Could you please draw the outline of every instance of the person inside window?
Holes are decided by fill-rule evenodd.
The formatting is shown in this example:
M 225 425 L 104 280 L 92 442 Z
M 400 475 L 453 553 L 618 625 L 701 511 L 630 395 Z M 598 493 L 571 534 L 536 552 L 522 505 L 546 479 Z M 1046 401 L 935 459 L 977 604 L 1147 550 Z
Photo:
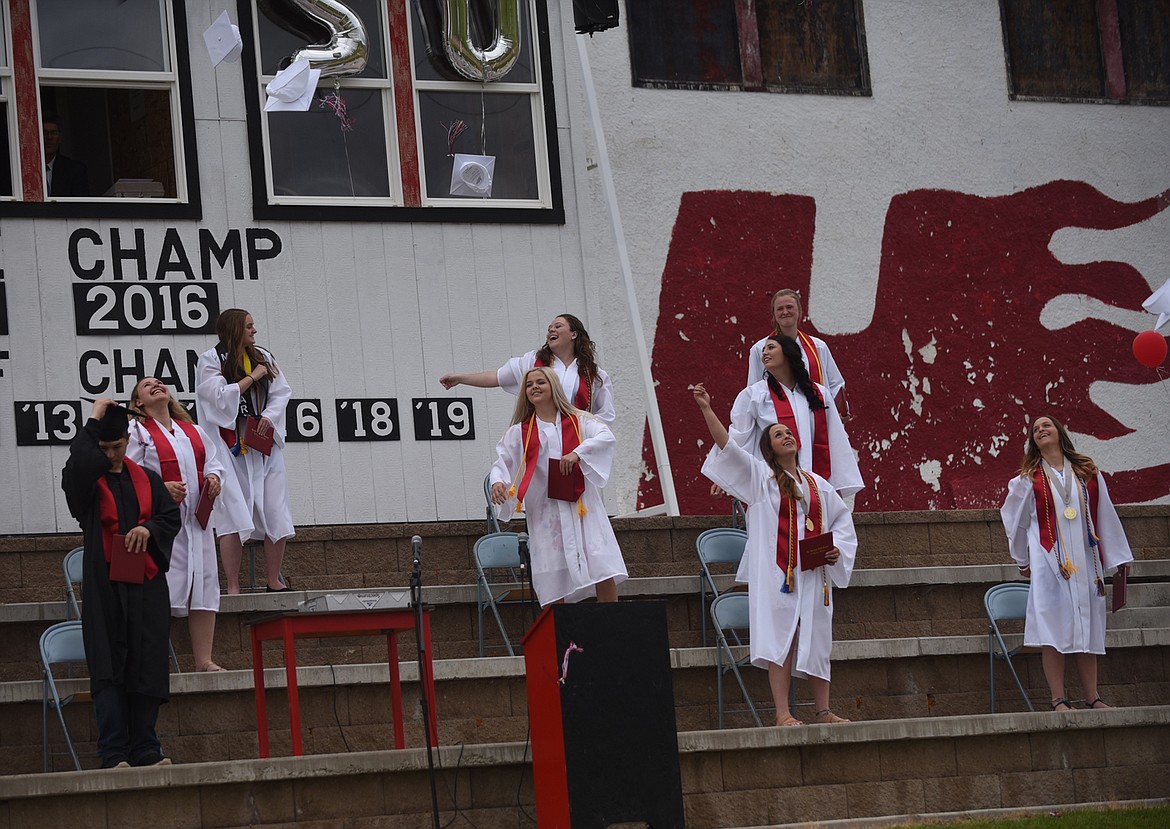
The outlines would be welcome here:
M 61 153 L 60 148 L 62 135 L 59 119 L 54 115 L 47 115 L 43 120 L 44 153 L 46 166 L 45 177 L 46 194 L 50 197 L 73 197 L 90 195 L 86 165 Z

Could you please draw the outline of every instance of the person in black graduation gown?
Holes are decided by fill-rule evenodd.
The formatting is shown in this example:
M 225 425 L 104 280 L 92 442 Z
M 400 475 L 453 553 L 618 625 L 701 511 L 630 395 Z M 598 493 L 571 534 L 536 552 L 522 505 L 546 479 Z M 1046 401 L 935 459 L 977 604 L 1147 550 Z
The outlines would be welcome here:
M 181 526 L 180 511 L 158 475 L 126 459 L 128 411 L 105 397 L 95 402 L 91 416 L 72 443 L 61 481 L 71 514 L 78 520 L 84 535 L 82 626 L 98 732 L 98 748 L 103 768 L 168 764 L 155 731 L 159 706 L 169 698 L 168 654 L 170 603 L 166 578 L 172 543 Z M 115 521 L 129 551 L 148 553 L 147 578 L 142 584 L 111 581 L 104 536 L 103 517 L 111 534 Z

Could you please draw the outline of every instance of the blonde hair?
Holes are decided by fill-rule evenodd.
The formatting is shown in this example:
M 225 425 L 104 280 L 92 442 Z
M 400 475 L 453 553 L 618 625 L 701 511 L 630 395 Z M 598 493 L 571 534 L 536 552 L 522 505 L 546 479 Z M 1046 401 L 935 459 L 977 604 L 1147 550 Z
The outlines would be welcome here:
M 781 335 L 779 324 L 775 322 L 775 302 L 778 297 L 785 296 L 790 296 L 796 301 L 799 316 L 803 316 L 803 306 L 801 296 L 798 290 L 785 288 L 777 291 L 771 297 L 769 308 L 769 320 L 774 326 L 776 335 Z
M 541 373 L 549 383 L 553 401 L 557 409 L 563 414 L 584 414 L 570 403 L 557 376 L 551 368 L 539 366 L 528 370 L 522 378 L 519 392 L 511 423 L 515 425 L 529 419 L 535 413 L 535 407 L 527 397 L 526 389 L 528 377 L 534 373 Z
M 168 411 L 172 419 L 181 420 L 190 423 L 194 423 L 193 419 L 187 411 L 174 397 L 168 387 Z M 136 403 L 138 399 L 140 386 L 147 380 L 158 378 L 144 377 L 138 381 L 132 390 L 127 406 L 131 410 L 147 414 L 144 409 Z

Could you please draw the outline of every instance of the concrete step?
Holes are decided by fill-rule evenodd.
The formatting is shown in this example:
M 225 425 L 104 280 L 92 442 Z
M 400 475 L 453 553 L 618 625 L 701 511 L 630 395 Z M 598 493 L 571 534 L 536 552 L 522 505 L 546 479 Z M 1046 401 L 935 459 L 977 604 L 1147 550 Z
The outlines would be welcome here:
M 905 568 L 856 571 L 850 589 L 835 592 L 834 628 L 837 639 L 894 638 L 982 634 L 987 629 L 982 597 L 988 586 L 1018 578 L 1012 565 L 980 565 L 942 568 Z M 266 613 L 294 609 L 308 598 L 347 591 L 294 591 L 284 594 L 256 593 L 223 597 L 217 625 L 215 657 L 223 667 L 241 669 L 251 665 L 249 622 Z M 65 602 L 0 605 L 0 682 L 39 677 L 37 645 L 40 635 L 48 625 L 65 618 Z M 475 585 L 433 585 L 424 589 L 424 601 L 432 607 L 432 635 L 437 659 L 478 657 Z M 623 598 L 660 598 L 668 601 L 668 623 L 671 647 L 701 646 L 702 615 L 698 598 L 698 575 L 632 578 L 622 586 Z M 1127 609 L 1107 617 L 1109 627 L 1170 627 L 1170 560 L 1137 561 Z M 305 664 L 370 662 L 380 659 L 377 643 L 367 639 L 299 640 L 298 653 Z M 172 641 L 184 671 L 194 668 L 186 625 L 176 620 L 172 625 Z M 501 608 L 512 642 L 517 643 L 531 619 L 524 609 L 514 605 Z M 489 613 L 485 634 L 489 655 L 503 654 L 500 635 Z M 721 589 L 733 586 L 731 574 L 716 577 Z M 404 640 L 401 653 L 408 659 L 415 645 Z
M 917 815 L 1064 804 L 1137 801 L 1170 797 L 1170 764 L 1164 748 L 1170 741 L 1170 706 L 1153 706 L 1077 712 L 919 718 L 838 725 L 686 732 L 679 735 L 679 758 L 687 826 L 691 829 L 857 820 L 888 815 Z M 293 823 L 311 829 L 344 826 L 424 827 L 431 824 L 426 751 L 411 750 L 351 752 L 293 758 L 186 763 L 167 767 L 0 777 L 0 814 L 11 827 L 140 826 L 148 814 L 152 826 L 215 827 Z M 443 746 L 436 752 L 440 821 L 446 825 L 459 815 L 481 829 L 508 829 L 529 823 L 535 815 L 529 747 L 524 741 Z
M 860 721 L 979 715 L 990 711 L 985 636 L 840 641 L 834 646 L 832 705 L 842 715 Z M 184 763 L 253 758 L 258 754 L 252 671 L 172 674 L 172 701 L 161 710 L 159 732 L 167 751 Z M 301 666 L 297 671 L 306 754 L 377 750 L 393 744 L 386 662 Z M 442 745 L 522 741 L 528 727 L 523 658 L 437 660 L 435 667 L 439 736 Z M 1100 694 L 1114 705 L 1130 707 L 1157 704 L 1169 698 L 1170 630 L 1112 630 L 1107 635 L 1108 655 L 1100 661 Z M 33 773 L 41 768 L 40 681 L 0 683 L 0 774 Z M 717 728 L 716 656 L 713 648 L 672 649 L 672 677 L 677 727 L 681 732 Z M 273 754 L 291 753 L 283 668 L 268 667 L 266 677 Z M 402 664 L 407 745 L 423 745 L 415 662 Z M 1018 656 L 1016 665 L 1035 705 L 1042 708 L 1048 695 L 1037 655 Z M 96 735 L 89 703 L 67 708 L 71 733 L 80 748 L 91 751 Z M 728 727 L 753 726 L 732 677 L 724 678 Z M 1009 676 L 1001 665 L 997 670 L 997 694 L 1000 711 L 1026 710 Z M 756 706 L 770 706 L 766 672 L 748 667 L 742 673 Z M 797 681 L 798 716 L 810 720 L 811 704 L 805 684 Z M 63 680 L 64 691 L 88 689 L 87 679 Z M 60 746 L 58 726 L 51 722 L 50 738 Z

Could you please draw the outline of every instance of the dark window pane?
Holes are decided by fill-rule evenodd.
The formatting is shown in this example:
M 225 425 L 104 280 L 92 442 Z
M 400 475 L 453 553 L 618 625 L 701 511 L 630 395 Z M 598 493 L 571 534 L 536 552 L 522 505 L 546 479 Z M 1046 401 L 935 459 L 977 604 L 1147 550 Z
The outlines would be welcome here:
M 1105 80 L 1095 0 L 1001 0 L 1011 73 L 1012 92 L 1017 95 L 1045 97 L 1102 98 L 1106 96 Z
M 261 73 L 272 76 L 282 68 L 282 63 L 296 51 L 303 48 L 311 42 L 307 35 L 292 34 L 292 29 L 324 34 L 324 28 L 317 30 L 317 24 L 310 19 L 297 14 L 291 3 L 260 2 L 260 12 L 256 17 L 260 35 Z M 369 48 L 369 58 L 365 70 L 356 77 L 369 78 L 387 78 L 384 40 L 385 25 L 381 11 L 385 6 L 385 0 L 347 0 L 347 4 L 360 18 L 367 33 Z M 320 87 L 332 86 L 332 81 L 327 77 L 321 79 Z M 271 18 L 269 14 L 280 15 L 279 21 Z M 327 42 L 328 38 L 324 36 L 320 43 Z
M 1128 97 L 1170 100 L 1170 0 L 1117 0 L 1119 22 Z
M 757 3 L 760 52 L 765 85 L 819 89 L 868 91 L 867 73 L 864 69 L 858 11 L 852 0 L 831 3 L 807 1 L 800 2 Z
M 338 118 L 332 110 L 319 108 L 320 94 L 308 112 L 273 112 L 267 114 L 272 168 L 273 189 L 276 196 L 307 196 L 388 197 L 390 193 L 385 126 L 381 90 L 344 89 L 340 90 L 353 125 L 352 131 L 343 132 Z
M 535 83 L 534 56 L 531 35 L 531 18 L 528 0 L 521 0 L 521 53 L 512 69 L 499 81 L 509 83 Z M 415 4 L 412 1 L 409 5 L 413 42 L 413 61 L 416 80 L 446 80 L 432 65 L 427 56 L 425 40 Z M 442 50 L 440 35 L 436 34 L 435 48 Z M 480 41 L 475 39 L 473 30 L 473 41 L 482 49 L 484 44 Z M 498 0 L 498 2 L 514 2 L 514 0 Z
M 155 89 L 143 89 L 42 86 L 41 90 L 42 110 L 57 116 L 60 133 L 60 153 L 85 164 L 88 195 L 96 196 L 120 195 L 176 197 L 177 191 L 170 91 Z
M 161 0 L 40 0 L 36 4 L 40 44 L 40 63 L 45 68 L 130 70 L 139 71 L 165 71 L 170 68 L 163 40 Z
M 13 196 L 11 161 L 11 149 L 9 140 L 8 121 L 8 103 L 0 103 L 0 196 Z
M 535 200 L 539 198 L 532 119 L 532 99 L 530 95 L 500 93 L 482 95 L 473 93 L 419 92 L 419 119 L 422 129 L 422 153 L 425 170 L 427 196 L 431 198 L 449 198 L 453 158 L 447 155 L 447 128 L 454 120 L 463 120 L 469 127 L 455 142 L 454 152 L 496 156 L 491 199 L 516 199 Z M 486 148 L 482 153 L 480 140 L 481 105 L 486 116 Z
M 633 79 L 636 85 L 660 83 L 670 85 L 741 85 L 743 81 L 740 58 L 735 0 L 694 0 L 690 2 L 675 0 L 636 0 L 626 4 L 628 20 Z

